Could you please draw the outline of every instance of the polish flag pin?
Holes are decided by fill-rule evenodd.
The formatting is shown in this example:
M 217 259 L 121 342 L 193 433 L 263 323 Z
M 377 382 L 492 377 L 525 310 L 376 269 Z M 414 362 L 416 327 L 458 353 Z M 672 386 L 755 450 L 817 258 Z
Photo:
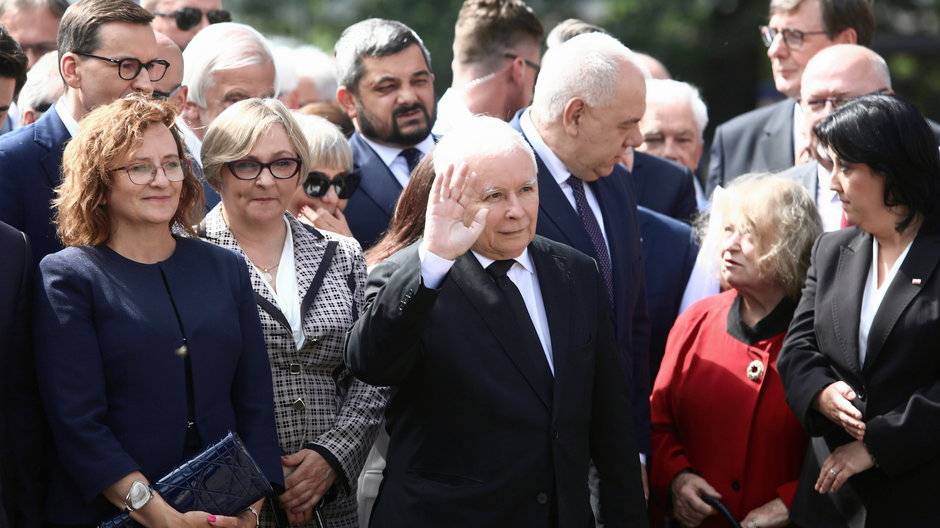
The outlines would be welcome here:
M 922 283 L 922 279 L 918 278 L 915 278 L 911 280 L 912 285 L 921 285 Z

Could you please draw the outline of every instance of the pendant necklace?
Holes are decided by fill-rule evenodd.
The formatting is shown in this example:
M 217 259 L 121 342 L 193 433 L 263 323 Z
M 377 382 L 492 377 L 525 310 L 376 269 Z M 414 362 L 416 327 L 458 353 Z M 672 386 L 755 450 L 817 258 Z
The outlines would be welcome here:
M 259 267 L 262 278 L 268 283 L 272 283 L 273 277 L 270 272 L 279 266 L 279 263 L 277 263 L 267 268 Z

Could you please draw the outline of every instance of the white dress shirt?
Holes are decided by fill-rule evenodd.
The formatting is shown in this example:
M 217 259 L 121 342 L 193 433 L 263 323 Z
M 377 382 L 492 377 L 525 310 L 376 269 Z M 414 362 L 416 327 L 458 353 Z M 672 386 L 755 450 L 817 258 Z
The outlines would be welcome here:
M 303 346 L 304 338 L 302 316 L 300 308 L 299 288 L 297 278 L 291 227 L 285 216 L 284 220 L 287 226 L 286 236 L 278 266 L 276 277 L 277 290 L 275 291 L 267 281 L 262 280 L 269 292 L 275 300 L 278 307 L 289 323 L 293 339 L 298 350 Z M 258 274 L 263 276 L 261 269 L 252 263 Z
M 62 121 L 70 135 L 73 139 L 77 134 L 79 130 L 79 124 L 72 116 L 70 106 L 63 96 L 56 103 L 54 107 L 58 115 Z
M 886 293 L 907 255 L 914 240 L 909 243 L 888 272 L 880 287 L 877 286 L 878 260 L 879 245 L 876 239 L 872 241 L 872 261 L 864 288 L 860 315 L 859 332 L 859 356 L 860 366 L 864 364 L 867 357 L 867 348 L 870 328 Z
M 816 201 L 818 211 L 821 217 L 823 230 L 827 232 L 838 230 L 842 228 L 841 224 L 843 215 L 842 205 L 837 193 L 830 189 L 831 173 L 822 165 L 817 163 L 817 184 Z
M 403 189 L 406 187 L 409 180 L 410 174 L 406 160 L 399 155 L 405 149 L 398 147 L 392 147 L 376 143 L 363 135 L 362 137 L 365 141 L 375 152 L 392 173 Z M 426 138 L 414 146 L 424 155 L 425 155 L 433 149 L 435 143 L 432 135 L 428 134 Z
M 515 260 L 516 261 L 508 271 L 507 275 L 520 292 L 526 306 L 529 317 L 532 322 L 542 346 L 549 368 L 554 376 L 553 355 L 548 323 L 543 300 L 534 264 L 526 248 Z M 445 259 L 428 251 L 422 242 L 418 250 L 421 263 L 421 274 L 424 285 L 429 288 L 438 289 L 444 281 L 446 275 L 456 261 Z M 486 257 L 474 251 L 471 251 L 485 270 L 494 260 Z

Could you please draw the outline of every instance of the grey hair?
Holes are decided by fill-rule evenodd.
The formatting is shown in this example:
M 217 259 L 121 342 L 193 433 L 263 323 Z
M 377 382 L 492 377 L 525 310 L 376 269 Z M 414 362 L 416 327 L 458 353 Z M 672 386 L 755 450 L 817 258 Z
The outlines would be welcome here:
M 280 94 L 287 94 L 295 90 L 298 84 L 297 66 L 297 61 L 293 49 L 284 42 L 276 42 L 269 39 L 269 44 L 271 48 L 277 74 L 277 81 L 276 91 Z
M 183 84 L 189 87 L 188 100 L 200 107 L 205 108 L 207 103 L 205 97 L 207 89 L 214 84 L 213 72 L 234 69 L 261 64 L 274 63 L 273 53 L 266 39 L 256 30 L 244 24 L 226 22 L 210 25 L 196 34 L 184 51 L 184 73 Z M 275 73 L 274 88 L 278 87 L 277 73 Z
M 467 159 L 475 157 L 492 156 L 511 152 L 518 149 L 526 153 L 532 163 L 534 176 L 537 167 L 533 151 L 523 136 L 503 120 L 491 116 L 477 115 L 461 120 L 460 124 L 442 138 L 435 147 L 433 158 L 435 172 L 440 173 L 450 165 L 458 166 Z
M 307 45 L 295 49 L 295 67 L 298 77 L 311 79 L 314 83 L 321 100 L 326 101 L 332 101 L 336 99 L 337 82 L 335 61 L 330 55 L 315 46 Z
M 371 18 L 352 25 L 343 31 L 334 47 L 336 63 L 337 82 L 354 94 L 358 94 L 358 85 L 365 72 L 362 59 L 366 57 L 384 57 L 398 53 L 413 45 L 419 46 L 429 70 L 431 69 L 431 57 L 420 37 L 406 25 L 398 21 L 375 18 Z
M 546 38 L 546 47 L 551 48 L 557 46 L 569 40 L 575 36 L 588 33 L 598 33 L 609 34 L 606 30 L 601 27 L 576 18 L 569 18 L 559 23 L 551 30 Z
M 15 10 L 19 11 L 39 9 L 45 7 L 49 9 L 56 18 L 61 18 L 68 7 L 70 2 L 66 0 L 0 0 L 0 16 L 2 16 L 9 10 Z
M 43 55 L 27 73 L 26 81 L 18 96 L 17 104 L 22 111 L 29 109 L 36 111 L 40 108 L 55 103 L 62 94 L 64 87 L 58 69 L 58 54 L 53 51 Z
M 626 62 L 636 66 L 646 80 L 650 78 L 649 71 L 635 57 L 633 52 L 614 37 L 601 33 L 594 32 L 578 35 L 563 43 L 549 49 L 543 57 L 540 74 L 536 83 L 532 105 L 540 120 L 547 122 L 556 121 L 561 115 L 566 104 L 574 97 L 581 97 L 591 107 L 601 107 L 614 103 L 615 91 L 621 80 L 621 63 Z
M 295 111 L 293 114 L 308 143 L 310 155 L 310 170 L 318 166 L 343 169 L 349 171 L 353 170 L 353 158 L 351 148 L 346 138 L 337 126 L 321 116 L 301 114 Z
M 648 105 L 652 103 L 665 104 L 682 103 L 689 107 L 692 113 L 700 139 L 703 138 L 704 131 L 708 123 L 708 116 L 707 107 L 702 98 L 698 89 L 692 85 L 681 81 L 657 79 L 649 79 L 645 82 L 647 87 L 646 100 Z

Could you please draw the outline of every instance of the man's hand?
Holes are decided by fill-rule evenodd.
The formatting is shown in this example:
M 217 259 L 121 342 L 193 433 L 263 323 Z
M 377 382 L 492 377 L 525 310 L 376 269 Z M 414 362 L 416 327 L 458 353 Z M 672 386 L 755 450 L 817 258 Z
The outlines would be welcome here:
M 463 163 L 456 172 L 451 164 L 443 173 L 438 173 L 431 187 L 426 215 L 423 242 L 426 250 L 443 259 L 452 260 L 463 254 L 473 246 L 485 226 L 488 209 L 484 208 L 479 209 L 468 226 L 465 222 L 466 206 L 470 200 L 468 184 L 476 175 L 470 174 L 469 167 Z

